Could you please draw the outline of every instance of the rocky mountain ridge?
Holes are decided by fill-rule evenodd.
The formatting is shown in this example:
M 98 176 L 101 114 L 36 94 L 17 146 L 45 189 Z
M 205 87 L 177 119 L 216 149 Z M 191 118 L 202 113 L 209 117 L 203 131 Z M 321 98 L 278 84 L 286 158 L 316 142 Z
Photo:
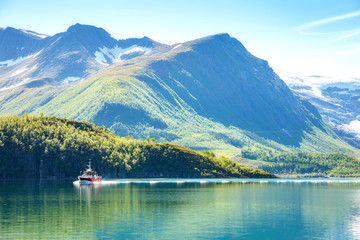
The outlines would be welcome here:
M 9 27 L 0 31 L 0 77 L 2 80 L 0 84 L 0 90 L 4 90 L 35 81 L 38 81 L 36 85 L 48 83 L 53 84 L 65 84 L 87 78 L 95 74 L 103 69 L 110 64 L 123 59 L 127 59 L 147 53 L 158 44 L 148 38 L 136 39 L 117 40 L 111 37 L 111 35 L 101 28 L 90 26 L 77 24 L 68 28 L 67 32 L 59 33 L 53 36 L 46 36 L 26 30 L 16 29 Z

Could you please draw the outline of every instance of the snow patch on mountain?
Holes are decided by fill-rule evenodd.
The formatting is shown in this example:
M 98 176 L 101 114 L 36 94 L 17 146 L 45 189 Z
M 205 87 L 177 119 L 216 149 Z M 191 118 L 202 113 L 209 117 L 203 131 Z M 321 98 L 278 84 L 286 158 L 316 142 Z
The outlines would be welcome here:
M 6 87 L 0 88 L 0 92 L 1 92 L 15 88 L 20 86 L 23 85 L 30 80 L 32 79 L 30 78 L 26 78 L 24 79 L 20 82 L 15 84 L 8 87 Z
M 104 53 L 97 51 L 93 54 L 95 55 L 95 60 L 99 63 L 105 65 L 110 65 L 108 64 L 107 64 L 107 60 L 105 58 Z
M 22 31 L 22 32 L 30 35 L 35 36 L 39 38 L 43 39 L 47 37 L 48 37 L 48 35 L 40 34 L 32 31 L 21 29 L 19 30 Z
M 26 71 L 30 69 L 27 67 L 28 65 L 25 66 L 19 69 L 9 76 L 12 77 L 13 77 L 22 73 L 26 72 Z
M 30 58 L 34 58 L 38 56 L 42 51 L 41 49 L 40 51 L 31 55 L 30 55 L 23 57 L 19 57 L 15 59 L 11 59 L 3 61 L 0 62 L 0 66 L 10 67 L 18 64 Z
M 29 70 L 32 71 L 36 70 L 37 66 L 37 64 L 36 64 Z
M 61 81 L 63 85 L 64 84 L 68 84 L 74 82 L 75 82 L 81 79 L 80 77 L 76 77 L 70 76 L 66 78 Z
M 26 57 L 20 57 L 16 59 L 13 59 L 2 61 L 0 63 L 1 66 L 5 66 L 8 67 L 16 65 L 22 62 L 28 58 Z
M 321 92 L 319 88 L 317 87 L 319 86 L 311 86 L 312 92 L 314 95 L 315 96 L 319 97 L 320 98 L 324 98 L 324 97 Z
M 124 54 L 128 54 L 136 52 L 146 52 L 143 48 L 137 47 L 132 47 L 134 48 L 129 47 L 131 48 L 123 53 Z
M 178 44 L 173 47 L 173 49 L 176 49 L 182 46 L 182 42 L 181 44 Z
M 55 41 L 50 44 L 51 47 L 53 45 L 58 41 L 62 38 L 60 35 L 60 37 L 55 40 Z
M 122 48 L 118 46 L 116 46 L 113 48 L 106 48 L 108 47 L 99 48 L 99 51 L 94 52 L 95 58 L 95 60 L 100 63 L 106 65 L 117 62 L 122 60 L 121 57 L 123 55 L 138 52 L 142 52 L 145 54 L 149 53 L 152 49 L 147 47 L 133 45 L 127 48 Z M 109 62 L 108 60 L 107 62 L 107 58 L 111 61 Z
M 26 73 L 33 72 L 35 69 L 36 71 L 37 65 L 36 63 L 33 67 L 29 68 L 28 65 L 26 65 L 23 67 L 19 69 L 10 75 L 10 77 L 13 77 L 19 75 L 23 73 Z

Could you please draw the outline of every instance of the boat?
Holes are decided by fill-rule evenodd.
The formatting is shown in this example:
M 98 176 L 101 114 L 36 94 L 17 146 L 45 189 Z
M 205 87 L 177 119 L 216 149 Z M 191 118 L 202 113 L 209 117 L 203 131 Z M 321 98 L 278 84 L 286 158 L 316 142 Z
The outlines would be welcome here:
M 85 171 L 81 171 L 80 174 L 81 174 L 78 178 L 80 184 L 86 184 L 101 183 L 102 181 L 102 177 L 98 175 L 96 171 L 92 170 L 91 165 L 91 161 L 89 161 L 88 167 Z

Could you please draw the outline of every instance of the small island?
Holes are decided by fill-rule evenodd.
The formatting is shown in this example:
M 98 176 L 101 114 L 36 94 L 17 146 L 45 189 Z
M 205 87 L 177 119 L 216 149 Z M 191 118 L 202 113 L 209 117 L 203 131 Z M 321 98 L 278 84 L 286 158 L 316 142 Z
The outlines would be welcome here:
M 59 118 L 24 114 L 20 116 L 12 116 L 0 117 L 0 177 L 2 179 L 27 178 L 60 178 L 75 177 L 86 165 L 90 159 L 95 169 L 105 177 L 112 178 L 152 178 L 156 177 L 177 178 L 274 178 L 275 176 L 262 170 L 246 167 L 223 156 L 217 156 L 209 151 L 197 152 L 187 148 L 170 143 L 157 143 L 155 139 L 137 140 L 130 137 L 119 137 L 107 129 L 87 122 L 82 122 Z

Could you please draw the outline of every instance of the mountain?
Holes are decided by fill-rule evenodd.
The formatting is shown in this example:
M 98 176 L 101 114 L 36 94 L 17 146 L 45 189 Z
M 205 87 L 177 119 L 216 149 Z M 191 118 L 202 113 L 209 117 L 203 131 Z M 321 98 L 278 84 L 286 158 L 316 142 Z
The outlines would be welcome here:
M 356 148 L 360 148 L 360 79 L 339 79 L 321 76 L 310 76 L 305 78 L 291 77 L 284 77 L 285 80 L 294 93 L 306 99 L 316 106 L 322 116 L 333 128 L 338 135 L 348 143 Z
M 200 153 L 169 143 L 156 143 L 152 140 L 141 141 L 128 138 L 121 138 L 106 129 L 89 123 L 51 117 L 22 115 L 24 116 L 0 117 L 0 163 L 0 178 L 32 178 L 63 177 L 75 177 L 86 165 L 90 158 L 92 163 L 104 177 L 226 177 L 275 177 L 261 170 L 256 170 L 245 167 L 224 157 L 216 157 L 209 153 Z
M 314 106 L 307 101 L 294 95 L 286 85 L 269 66 L 267 62 L 254 56 L 237 40 L 226 34 L 219 34 L 171 46 L 158 43 L 146 37 L 138 39 L 115 40 L 101 28 L 76 24 L 63 33 L 36 40 L 40 47 L 29 52 L 25 60 L 13 65 L 0 67 L 0 115 L 32 113 L 49 115 L 91 122 L 108 128 L 120 136 L 130 136 L 142 139 L 154 137 L 159 140 L 168 141 L 197 150 L 209 150 L 229 156 L 239 155 L 245 146 L 254 146 L 264 150 L 318 152 L 338 152 L 356 155 L 358 151 L 343 142 L 323 120 Z M 37 65 L 33 72 L 24 68 L 32 68 L 30 62 Z M 15 57 L 2 61 L 16 61 Z M 14 75 L 14 70 L 23 72 Z
M 255 57 L 248 52 L 240 42 L 226 34 L 221 34 L 204 38 L 183 44 L 176 51 L 183 50 L 164 60 L 152 62 L 149 67 L 154 75 L 149 77 L 144 74 L 138 76 L 141 80 L 152 85 L 152 89 L 156 89 L 160 92 L 166 90 L 161 85 L 153 81 L 154 77 L 160 79 L 168 85 L 178 97 L 183 100 L 200 115 L 228 126 L 235 126 L 247 130 L 260 136 L 272 139 L 283 144 L 297 144 L 303 131 L 307 129 L 306 120 L 322 128 L 316 111 L 307 108 L 297 99 L 293 95 L 284 83 L 273 71 L 264 60 Z
M 44 84 L 59 85 L 81 80 L 95 74 L 109 65 L 124 58 L 129 59 L 135 56 L 139 56 L 147 52 L 157 44 L 149 39 L 131 39 L 118 41 L 113 38 L 104 29 L 91 26 L 77 24 L 72 26 L 65 32 L 48 37 L 29 31 L 13 29 L 8 27 L 0 33 L 0 67 L 0 76 L 2 80 L 0 89 L 4 90 L 26 84 L 37 87 Z
M 40 45 L 41 40 L 47 36 L 39 34 L 35 32 L 24 30 L 20 30 L 9 27 L 5 29 L 0 29 L 0 60 L 3 65 L 10 65 L 15 64 L 15 60 L 18 59 L 24 58 L 40 50 L 41 46 Z M 11 60 L 7 62 L 3 60 Z

